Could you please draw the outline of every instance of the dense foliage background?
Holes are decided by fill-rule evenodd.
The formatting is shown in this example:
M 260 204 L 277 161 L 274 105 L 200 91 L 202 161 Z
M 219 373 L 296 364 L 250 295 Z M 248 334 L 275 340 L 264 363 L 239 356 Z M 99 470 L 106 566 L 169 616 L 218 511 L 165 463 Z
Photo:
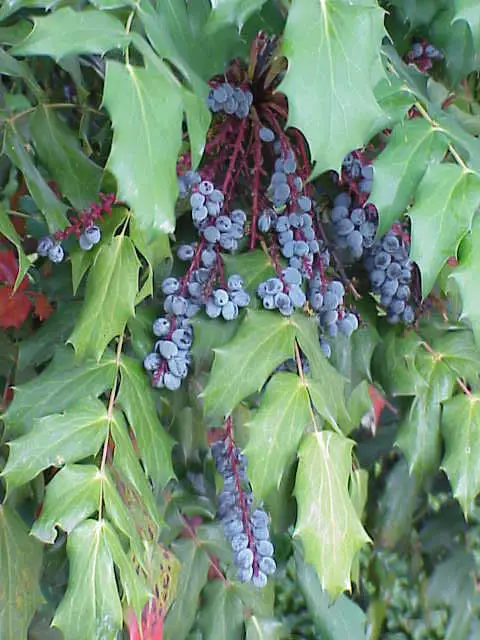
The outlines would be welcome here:
M 0 245 L 0 375 L 2 387 L 2 445 L 0 449 L 0 637 L 6 640 L 183 639 L 427 639 L 472 640 L 480 637 L 480 515 L 477 498 L 480 488 L 480 216 L 480 6 L 476 0 L 200 0 L 7 0 L 0 5 Z

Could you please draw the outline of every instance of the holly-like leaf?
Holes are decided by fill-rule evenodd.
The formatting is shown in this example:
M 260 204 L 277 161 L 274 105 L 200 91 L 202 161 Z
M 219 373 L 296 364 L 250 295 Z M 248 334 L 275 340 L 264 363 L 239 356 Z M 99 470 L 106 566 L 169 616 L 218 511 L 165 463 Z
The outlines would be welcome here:
M 106 536 L 106 523 L 102 521 L 86 520 L 72 531 L 67 540 L 67 551 L 69 562 L 69 578 L 67 590 L 56 612 L 52 625 L 59 628 L 68 640 L 85 640 L 85 638 L 101 638 L 107 640 L 115 640 L 123 622 L 122 609 L 117 587 L 113 561 Z
M 47 486 L 45 498 L 40 515 L 33 525 L 31 532 L 34 536 L 43 542 L 53 544 L 57 536 L 56 526 L 59 526 L 63 531 L 70 533 L 78 524 L 91 515 L 98 509 L 100 496 L 101 480 L 97 467 L 93 465 L 87 465 L 67 464 L 54 476 Z
M 127 321 L 134 313 L 135 298 L 138 290 L 138 276 L 140 265 L 134 246 L 129 238 L 122 235 L 113 238 L 110 243 L 101 247 L 88 277 L 86 289 L 85 300 L 73 332 L 69 339 L 78 354 L 83 357 L 90 356 L 99 360 L 110 341 L 124 331 Z
M 38 17 L 34 19 L 34 27 L 26 39 L 11 50 L 12 55 L 31 56 L 50 56 L 58 60 L 66 56 L 83 53 L 94 54 L 103 54 L 110 49 L 125 48 L 129 43 L 132 37 L 125 29 L 122 23 L 112 15 L 102 11 L 75 11 L 69 7 L 63 7 L 45 17 Z
M 246 21 L 251 15 L 260 10 L 266 0 L 213 0 L 212 5 L 212 9 L 207 26 L 208 33 L 212 33 L 222 28 L 226 25 L 233 24 L 237 26 L 241 30 Z
M 467 517 L 473 506 L 474 499 L 480 491 L 480 466 L 479 462 L 480 444 L 480 395 L 468 395 L 460 394 L 445 402 L 443 406 L 441 429 L 442 435 L 445 442 L 445 454 L 441 465 L 448 476 L 453 489 L 454 497 L 459 501 Z
M 216 580 L 209 583 L 202 593 L 205 603 L 201 610 L 199 617 L 199 626 L 203 633 L 204 640 L 216 640 L 219 638 L 226 638 L 234 640 L 241 640 L 243 637 L 243 606 L 241 601 L 232 589 L 229 584 L 221 580 Z
M 480 217 L 476 216 L 473 222 L 471 232 L 466 236 L 461 245 L 459 251 L 459 266 L 452 270 L 449 276 L 456 284 L 459 288 L 462 301 L 462 312 L 461 317 L 465 318 L 469 321 L 478 346 L 480 346 L 480 298 L 478 295 L 478 273 L 480 273 L 480 252 L 477 250 L 480 245 Z
M 14 399 L 10 405 L 4 417 L 7 438 L 12 439 L 30 430 L 35 419 L 57 412 L 62 411 L 81 397 L 98 396 L 112 386 L 116 369 L 114 357 L 110 354 L 105 356 L 99 363 L 93 360 L 87 360 L 81 363 L 77 362 L 71 349 L 63 349 L 58 351 L 54 359 L 40 375 L 16 389 Z
M 163 74 L 156 68 L 150 67 L 144 68 L 121 64 L 114 61 L 107 61 L 103 101 L 111 116 L 114 132 L 113 141 L 107 167 L 117 177 L 119 198 L 126 202 L 132 207 L 138 226 L 152 236 L 157 232 L 172 232 L 175 225 L 174 207 L 178 190 L 176 172 L 176 161 L 180 149 L 183 112 L 182 97 L 179 87 L 173 82 L 165 65 Z
M 106 409 L 103 403 L 93 398 L 86 398 L 67 408 L 64 412 L 45 416 L 34 421 L 31 430 L 25 435 L 8 443 L 9 447 L 9 456 L 5 467 L 1 474 L 7 482 L 7 486 L 11 488 L 25 484 L 37 476 L 39 472 L 51 466 L 60 466 L 67 463 L 76 462 L 91 455 L 95 455 L 106 439 L 108 432 L 108 422 Z
M 416 354 L 421 345 L 421 339 L 415 332 L 411 332 L 404 336 L 398 336 L 395 331 L 390 331 L 384 337 L 382 342 L 377 349 L 374 358 L 374 365 L 375 377 L 392 396 L 414 396 L 425 386 L 425 382 L 418 370 L 415 363 Z
M 6 639 L 26 638 L 29 625 L 38 606 L 42 600 L 39 583 L 43 558 L 42 545 L 28 534 L 27 527 L 18 515 L 8 504 L 4 503 L 0 507 L 0 580 L 2 596 L 0 598 L 0 636 Z
M 307 138 L 315 165 L 313 175 L 318 175 L 328 169 L 339 169 L 343 158 L 353 149 L 364 145 L 372 135 L 372 125 L 381 117 L 382 112 L 375 98 L 373 88 L 384 74 L 379 52 L 382 39 L 384 35 L 383 12 L 374 0 L 294 0 L 290 6 L 281 51 L 288 60 L 288 70 L 279 88 L 288 98 L 289 110 L 288 125 L 298 127 Z
M 171 459 L 171 452 L 174 442 L 165 430 L 158 416 L 154 393 L 150 386 L 144 370 L 138 362 L 125 356 L 121 359 L 121 383 L 117 401 L 124 411 L 135 435 L 136 442 L 146 473 L 152 480 L 157 489 L 161 490 L 174 475 Z
M 0 233 L 12 243 L 16 247 L 18 256 L 18 271 L 13 286 L 14 293 L 22 281 L 28 270 L 30 263 L 23 249 L 22 241 L 10 219 L 4 207 L 0 203 Z
M 3 152 L 8 156 L 11 161 L 22 173 L 29 191 L 39 208 L 45 216 L 50 231 L 53 232 L 58 229 L 62 229 L 69 223 L 66 215 L 67 207 L 56 197 L 35 165 L 30 155 L 26 149 L 26 144 L 16 130 L 12 123 L 5 124 L 3 144 Z
M 246 640 L 281 640 L 285 638 L 286 630 L 284 625 L 280 620 L 272 618 L 260 618 L 254 615 L 247 620 L 246 627 Z
M 249 476 L 255 495 L 265 500 L 272 491 L 278 490 L 284 471 L 294 460 L 302 434 L 311 423 L 309 395 L 306 386 L 297 375 L 290 373 L 277 373 L 269 383 L 262 397 L 260 407 L 248 424 L 249 439 L 245 452 L 248 460 Z
M 379 214 L 378 236 L 382 236 L 391 226 L 394 221 L 403 213 L 409 204 L 414 193 L 428 166 L 440 162 L 444 156 L 447 146 L 447 141 L 437 128 L 433 127 L 423 118 L 416 118 L 399 123 L 393 130 L 385 149 L 374 161 L 375 176 L 370 201 L 375 204 Z
M 173 543 L 172 548 L 175 555 L 181 563 L 181 569 L 177 589 L 176 597 L 166 617 L 164 628 L 164 638 L 172 638 L 179 640 L 185 640 L 194 622 L 197 613 L 198 599 L 201 591 L 207 582 L 208 571 L 210 564 L 208 555 L 191 540 L 183 539 Z
M 477 50 L 480 46 L 480 15 L 478 3 L 474 0 L 454 0 L 454 8 L 455 12 L 451 23 L 462 20 L 468 23 L 473 36 L 474 44 Z
M 298 516 L 294 535 L 302 541 L 306 561 L 314 566 L 324 590 L 334 597 L 351 588 L 350 574 L 353 560 L 359 550 L 369 539 L 354 508 L 348 492 L 348 485 L 352 462 L 351 455 L 354 442 L 336 433 L 324 431 L 305 435 L 300 446 L 298 467 L 294 493 L 298 504 Z
M 45 165 L 63 193 L 77 209 L 83 209 L 96 198 L 102 177 L 103 170 L 89 159 L 81 149 L 76 137 L 53 110 L 44 105 L 40 105 L 35 110 L 30 118 L 30 130 L 32 134 L 35 147 L 41 160 Z
M 239 273 L 244 280 L 244 286 L 253 297 L 257 288 L 260 283 L 268 278 L 276 275 L 272 262 L 264 252 L 260 250 L 255 250 L 242 254 L 234 255 L 236 254 L 222 256 L 226 267 L 228 275 Z
M 426 296 L 430 292 L 441 269 L 450 256 L 456 256 L 458 245 L 471 226 L 473 216 L 480 203 L 480 177 L 469 171 L 465 171 L 456 164 L 447 163 L 429 166 L 419 186 L 413 207 L 408 211 L 412 224 L 412 240 L 410 258 L 417 263 L 420 269 L 422 285 L 422 295 Z
M 203 392 L 206 414 L 221 418 L 229 414 L 241 400 L 261 388 L 267 378 L 276 367 L 288 358 L 292 357 L 293 349 L 294 328 L 290 320 L 266 311 L 249 311 L 234 338 L 226 346 L 215 349 L 215 360 L 207 387 Z

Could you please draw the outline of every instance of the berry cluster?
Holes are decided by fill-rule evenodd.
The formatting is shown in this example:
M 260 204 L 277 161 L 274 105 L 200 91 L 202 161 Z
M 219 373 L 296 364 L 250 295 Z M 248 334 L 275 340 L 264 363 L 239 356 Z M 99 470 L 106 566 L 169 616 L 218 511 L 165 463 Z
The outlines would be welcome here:
M 415 40 L 412 44 L 410 49 L 405 56 L 405 60 L 409 63 L 414 64 L 420 71 L 424 72 L 432 68 L 434 60 L 442 60 L 444 57 L 443 53 L 431 44 L 422 39 L 423 40 Z
M 369 248 L 373 245 L 376 232 L 376 225 L 377 215 L 376 210 L 372 204 L 360 205 L 355 202 L 355 197 L 350 196 L 347 192 L 342 192 L 334 198 L 330 219 L 333 228 L 334 238 L 334 242 L 337 247 L 347 250 L 353 259 L 357 260 L 361 258 L 365 248 Z
M 224 525 L 224 532 L 232 547 L 239 581 L 248 582 L 259 588 L 265 587 L 267 583 L 267 576 L 276 572 L 276 564 L 273 558 L 274 548 L 269 538 L 268 516 L 263 509 L 254 507 L 254 499 L 246 472 L 246 459 L 233 440 L 231 418 L 228 418 L 226 426 L 225 438 L 214 443 L 211 447 L 212 456 L 217 470 L 223 478 L 223 488 L 218 498 L 218 517 Z
M 88 251 L 101 240 L 101 231 L 99 227 L 95 222 L 102 219 L 105 214 L 111 215 L 115 198 L 115 194 L 100 194 L 100 202 L 91 204 L 88 208 L 84 210 L 70 220 L 70 225 L 63 230 L 59 230 L 52 235 L 46 236 L 40 239 L 38 243 L 37 250 L 38 255 L 49 258 L 53 263 L 59 263 L 63 261 L 65 255 L 65 251 L 62 245 L 62 241 L 74 234 L 78 239 L 79 245 L 82 250 Z
M 235 87 L 227 82 L 217 84 L 211 89 L 207 98 L 207 104 L 210 110 L 214 113 L 223 112 L 228 115 L 234 115 L 240 119 L 244 119 L 248 117 L 253 101 L 253 94 L 247 89 L 243 89 L 239 87 Z
M 415 319 L 415 313 L 411 301 L 411 291 L 412 269 L 413 265 L 408 255 L 407 239 L 399 224 L 395 224 L 365 255 L 364 264 L 369 275 L 372 291 L 380 295 L 380 302 L 387 310 L 387 320 L 392 324 L 402 322 L 409 324 L 413 323 Z

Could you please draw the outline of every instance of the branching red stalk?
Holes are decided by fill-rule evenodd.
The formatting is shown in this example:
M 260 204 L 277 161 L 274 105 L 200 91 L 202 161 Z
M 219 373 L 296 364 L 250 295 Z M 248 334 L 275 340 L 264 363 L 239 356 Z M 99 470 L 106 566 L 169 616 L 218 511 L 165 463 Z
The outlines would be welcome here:
M 227 190 L 229 186 L 238 156 L 242 149 L 242 144 L 244 137 L 246 127 L 247 123 L 247 119 L 243 119 L 239 125 L 234 147 L 222 188 L 223 193 L 226 194 Z
M 253 152 L 254 160 L 253 187 L 252 210 L 252 224 L 250 232 L 250 251 L 255 248 L 257 237 L 257 224 L 259 208 L 260 173 L 262 162 L 262 147 L 259 135 L 259 127 L 257 123 L 255 123 L 253 128 L 254 134 L 254 154 Z

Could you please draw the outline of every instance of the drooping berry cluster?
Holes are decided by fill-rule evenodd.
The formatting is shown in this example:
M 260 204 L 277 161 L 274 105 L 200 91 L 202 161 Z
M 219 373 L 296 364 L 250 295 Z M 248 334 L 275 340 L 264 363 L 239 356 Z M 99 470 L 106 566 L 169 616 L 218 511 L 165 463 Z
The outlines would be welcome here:
M 423 39 L 413 41 L 410 49 L 405 56 L 405 60 L 409 63 L 414 64 L 420 71 L 425 72 L 432 68 L 434 60 L 442 60 L 444 57 L 443 53 L 434 46 Z
M 213 113 L 225 112 L 228 115 L 234 115 L 240 119 L 247 118 L 253 101 L 253 93 L 247 89 L 243 89 L 240 87 L 235 87 L 227 82 L 216 84 L 210 91 L 207 100 L 207 105 Z
M 79 245 L 82 250 L 88 251 L 101 240 L 101 231 L 99 226 L 95 222 L 103 219 L 105 214 L 111 215 L 112 211 L 112 207 L 115 201 L 115 194 L 100 194 L 100 203 L 93 203 L 87 208 L 70 219 L 70 224 L 64 230 L 60 230 L 51 235 L 41 238 L 38 243 L 37 250 L 38 255 L 49 258 L 53 263 L 59 263 L 63 261 L 65 255 L 65 251 L 62 242 L 70 236 L 74 234 L 78 239 Z
M 239 582 L 249 582 L 260 589 L 267 585 L 267 576 L 276 572 L 276 564 L 273 558 L 274 548 L 269 538 L 268 516 L 262 508 L 254 506 L 254 499 L 251 487 L 248 481 L 246 469 L 247 461 L 234 442 L 232 434 L 232 420 L 228 417 L 224 438 L 214 443 L 211 447 L 212 456 L 217 470 L 223 478 L 223 487 L 218 497 L 218 517 L 224 525 L 224 532 L 232 547 Z
M 407 324 L 413 323 L 415 319 L 415 313 L 412 300 L 411 285 L 413 264 L 409 258 L 407 238 L 398 222 L 377 242 L 372 247 L 365 255 L 364 264 L 369 275 L 372 291 L 380 296 L 380 302 L 387 310 L 387 320 L 393 324 L 400 322 Z
M 335 245 L 340 248 L 346 250 L 353 260 L 357 260 L 361 258 L 365 249 L 373 246 L 377 225 L 377 216 L 376 209 L 370 204 L 361 205 L 355 202 L 355 198 L 351 196 L 346 192 L 342 192 L 334 198 L 330 219 L 333 229 Z

